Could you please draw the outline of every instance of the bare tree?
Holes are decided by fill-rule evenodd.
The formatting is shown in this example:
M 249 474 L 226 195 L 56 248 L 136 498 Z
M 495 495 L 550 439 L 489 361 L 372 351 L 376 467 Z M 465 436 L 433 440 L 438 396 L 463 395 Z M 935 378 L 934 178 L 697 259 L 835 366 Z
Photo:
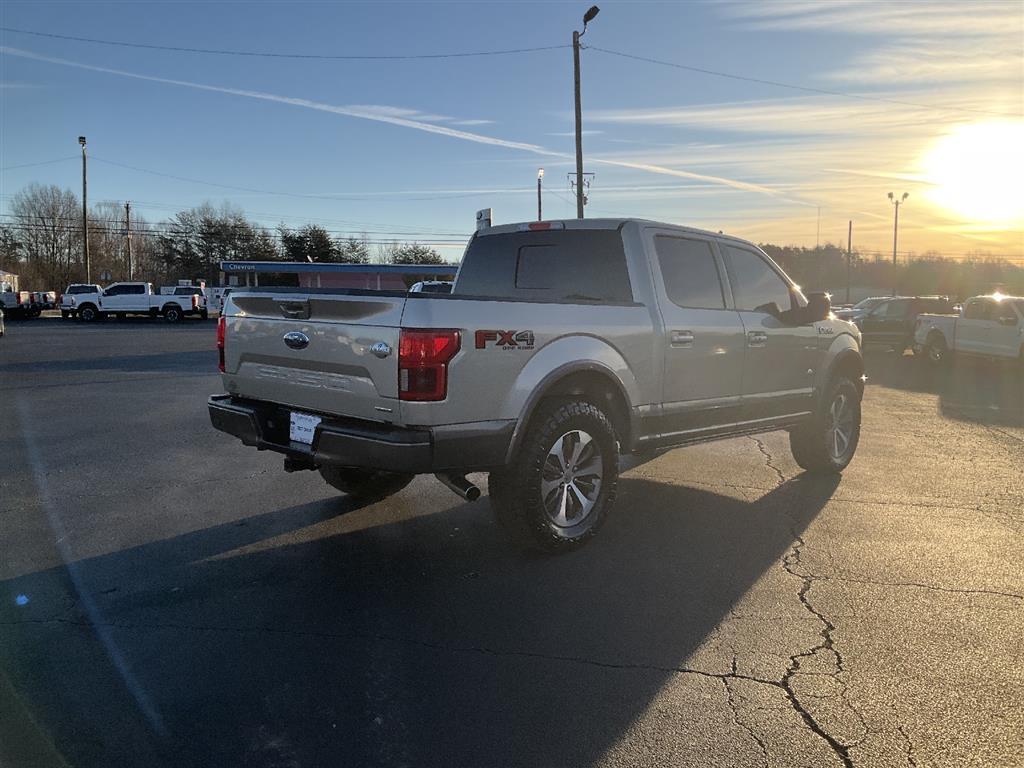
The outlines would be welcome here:
M 21 269 L 26 279 L 39 288 L 61 290 L 67 282 L 84 277 L 84 268 L 81 262 L 81 223 L 79 202 L 73 192 L 51 185 L 33 184 L 15 194 L 10 207 L 13 220 L 12 228 L 20 244 Z

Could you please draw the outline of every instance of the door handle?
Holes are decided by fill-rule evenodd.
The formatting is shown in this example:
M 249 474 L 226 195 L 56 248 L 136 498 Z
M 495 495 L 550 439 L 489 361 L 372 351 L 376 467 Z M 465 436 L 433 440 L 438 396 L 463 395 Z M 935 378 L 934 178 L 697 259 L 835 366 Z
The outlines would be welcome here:
M 692 331 L 684 330 L 672 330 L 670 336 L 670 342 L 672 347 L 683 348 L 687 348 L 692 347 L 694 340 L 694 335 Z
M 749 347 L 754 347 L 758 348 L 766 346 L 768 338 L 767 333 L 759 331 L 750 331 L 747 335 Z

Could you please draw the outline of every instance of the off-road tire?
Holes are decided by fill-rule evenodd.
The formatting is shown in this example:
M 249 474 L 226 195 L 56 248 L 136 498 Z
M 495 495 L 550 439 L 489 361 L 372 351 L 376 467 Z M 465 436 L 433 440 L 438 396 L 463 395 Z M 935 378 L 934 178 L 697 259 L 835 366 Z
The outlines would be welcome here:
M 322 477 L 330 485 L 345 494 L 364 500 L 379 500 L 397 493 L 407 486 L 415 477 L 411 474 L 404 474 L 358 468 L 327 466 L 321 466 L 319 470 Z
M 180 322 L 183 316 L 182 310 L 176 306 L 168 306 L 163 311 L 163 315 L 165 322 L 173 324 Z
M 595 535 L 613 508 L 617 490 L 618 466 L 618 441 L 613 425 L 599 407 L 584 400 L 553 400 L 542 404 L 532 419 L 511 463 L 505 467 L 491 472 L 489 478 L 489 490 L 492 508 L 499 524 L 514 544 L 524 549 L 553 554 L 575 549 L 587 542 Z M 560 526 L 547 514 L 541 492 L 541 482 L 546 462 L 557 441 L 573 431 L 586 432 L 599 447 L 601 472 L 595 503 L 578 524 L 571 526 Z
M 859 442 L 861 422 L 861 391 L 849 378 L 838 376 L 829 383 L 811 419 L 805 424 L 790 431 L 790 448 L 795 461 L 806 471 L 819 474 L 838 474 L 848 466 L 854 455 Z M 850 409 L 849 435 L 846 446 L 837 456 L 835 449 L 832 409 L 840 396 L 845 396 L 844 407 Z
M 85 304 L 78 309 L 78 318 L 85 322 L 95 322 L 100 320 L 102 316 L 95 306 L 91 304 Z

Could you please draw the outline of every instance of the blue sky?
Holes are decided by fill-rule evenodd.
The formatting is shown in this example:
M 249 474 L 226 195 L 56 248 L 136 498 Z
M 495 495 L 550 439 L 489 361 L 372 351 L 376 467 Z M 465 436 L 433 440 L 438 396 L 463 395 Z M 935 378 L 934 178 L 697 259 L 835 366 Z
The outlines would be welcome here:
M 583 42 L 594 46 L 723 72 L 905 102 L 926 107 L 808 93 L 690 72 L 586 50 L 582 53 L 586 168 L 596 173 L 587 215 L 636 215 L 729 231 L 755 240 L 814 245 L 820 224 L 820 240 L 845 241 L 847 219 L 855 219 L 855 244 L 871 249 L 889 248 L 889 189 L 913 193 L 901 216 L 901 249 L 1024 255 L 1024 205 L 970 207 L 966 202 L 1024 174 L 1024 157 L 1013 146 L 1024 110 L 1024 10 L 1019 2 L 963 3 L 783 2 L 768 3 L 603 3 Z M 572 64 L 570 48 L 521 54 L 414 61 L 334 61 L 222 56 L 118 47 L 0 32 L 0 179 L 0 210 L 24 184 L 35 181 L 80 189 L 80 167 L 74 159 L 26 168 L 9 167 L 75 157 L 80 133 L 90 140 L 90 201 L 129 200 L 151 222 L 205 201 L 230 201 L 264 224 L 318 222 L 331 231 L 445 243 L 445 255 L 459 254 L 458 234 L 471 231 L 475 209 L 492 205 L 497 222 L 534 218 L 536 169 L 545 167 L 545 214 L 550 217 L 574 215 L 566 175 L 572 168 Z M 484 51 L 567 44 L 588 3 L 7 2 L 0 6 L 0 26 L 154 45 L 294 53 L 368 55 Z M 993 136 L 1006 144 L 983 176 L 965 180 L 955 161 L 966 164 Z M 224 189 L 133 170 L 123 165 L 208 182 L 285 194 Z M 942 165 L 934 148 L 948 138 Z M 1016 183 L 1006 194 L 1023 198 Z

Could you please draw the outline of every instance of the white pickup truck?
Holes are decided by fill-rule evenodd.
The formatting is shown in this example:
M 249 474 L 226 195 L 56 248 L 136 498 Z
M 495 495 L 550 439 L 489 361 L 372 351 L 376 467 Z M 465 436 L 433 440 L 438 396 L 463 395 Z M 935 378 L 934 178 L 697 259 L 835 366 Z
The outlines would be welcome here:
M 17 318 L 35 318 L 41 314 L 42 306 L 37 300 L 35 294 L 27 291 L 16 291 L 11 283 L 1 283 L 0 288 L 0 308 L 8 319 Z
M 188 315 L 204 315 L 205 307 L 200 305 L 199 297 L 194 294 L 182 295 L 162 295 L 154 291 L 151 283 L 139 282 L 122 282 L 111 284 L 104 289 L 75 295 L 76 314 L 81 320 L 89 322 L 100 320 L 112 314 L 119 318 L 129 315 L 147 315 L 155 318 L 161 315 L 169 324 L 178 322 Z
M 922 314 L 917 317 L 913 347 L 916 354 L 921 354 L 931 363 L 937 365 L 947 362 L 953 353 L 993 358 L 1018 360 L 1024 365 L 1024 298 L 996 294 L 977 296 L 966 301 L 959 315 Z

